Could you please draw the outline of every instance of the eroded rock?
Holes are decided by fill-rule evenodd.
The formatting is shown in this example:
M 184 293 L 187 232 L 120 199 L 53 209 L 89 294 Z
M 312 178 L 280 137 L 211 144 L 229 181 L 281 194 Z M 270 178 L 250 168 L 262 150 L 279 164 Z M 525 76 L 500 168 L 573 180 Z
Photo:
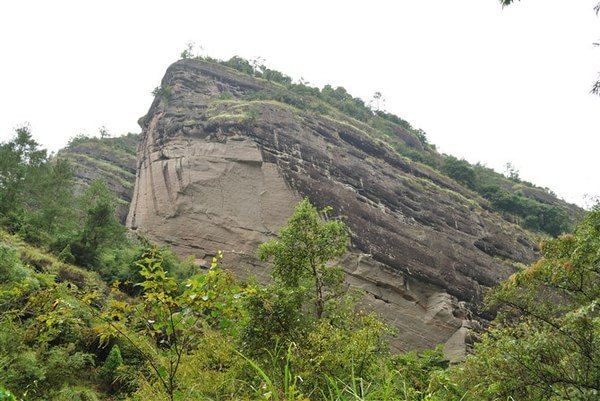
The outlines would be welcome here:
M 484 200 L 447 177 L 426 166 L 408 160 L 371 136 L 359 124 L 301 110 L 270 100 L 244 100 L 253 92 L 270 90 L 272 84 L 215 64 L 192 60 L 184 60 L 171 65 L 163 80 L 163 87 L 169 87 L 170 96 L 156 98 L 147 115 L 140 120 L 143 131 L 138 151 L 137 177 L 127 225 L 157 241 L 170 244 L 181 256 L 193 255 L 201 266 L 218 250 L 226 252 L 225 264 L 242 277 L 252 275 L 266 281 L 269 272 L 254 256 L 257 245 L 275 234 L 291 214 L 296 203 L 305 195 L 318 206 L 332 206 L 335 215 L 344 219 L 352 232 L 352 252 L 341 262 L 348 274 L 348 283 L 365 291 L 364 305 L 378 312 L 400 332 L 391 344 L 398 350 L 421 349 L 445 343 L 448 357 L 460 358 L 466 350 L 469 328 L 476 324 L 477 306 L 485 289 L 512 274 L 512 261 L 527 263 L 536 257 L 536 246 L 528 233 L 489 211 Z

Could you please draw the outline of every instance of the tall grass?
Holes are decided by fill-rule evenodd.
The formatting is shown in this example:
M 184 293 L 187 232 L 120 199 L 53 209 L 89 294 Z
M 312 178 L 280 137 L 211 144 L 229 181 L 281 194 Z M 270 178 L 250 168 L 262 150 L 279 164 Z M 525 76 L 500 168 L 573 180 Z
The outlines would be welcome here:
M 468 393 L 458 393 L 457 388 L 452 386 L 446 377 L 438 377 L 434 374 L 425 389 L 418 390 L 410 380 L 403 376 L 399 370 L 383 368 L 383 372 L 377 380 L 369 381 L 356 374 L 353 363 L 350 367 L 351 374 L 349 379 L 345 380 L 324 374 L 326 380 L 323 388 L 307 389 L 301 390 L 302 378 L 294 373 L 292 367 L 292 362 L 293 343 L 285 352 L 285 356 L 280 352 L 282 348 L 276 347 L 276 352 L 268 353 L 270 359 L 266 364 L 270 367 L 261 367 L 259 363 L 240 353 L 238 354 L 252 367 L 261 383 L 257 386 L 251 383 L 247 383 L 253 390 L 257 399 L 277 401 L 306 401 L 311 400 L 332 401 L 464 401 Z

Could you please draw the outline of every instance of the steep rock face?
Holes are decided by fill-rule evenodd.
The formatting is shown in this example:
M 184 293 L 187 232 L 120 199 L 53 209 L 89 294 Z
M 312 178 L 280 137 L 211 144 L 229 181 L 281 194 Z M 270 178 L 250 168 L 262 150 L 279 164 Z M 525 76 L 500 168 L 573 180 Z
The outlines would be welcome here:
M 225 264 L 242 276 L 254 275 L 266 280 L 269 271 L 254 258 L 256 246 L 276 233 L 290 215 L 297 201 L 306 195 L 318 206 L 332 205 L 335 214 L 344 219 L 352 232 L 352 251 L 343 262 L 350 284 L 365 290 L 365 304 L 376 310 L 400 330 L 392 344 L 399 350 L 419 349 L 445 342 L 447 354 L 454 358 L 464 355 L 470 327 L 478 323 L 472 318 L 484 289 L 513 273 L 512 261 L 529 262 L 536 257 L 536 246 L 528 233 L 491 212 L 483 199 L 432 169 L 404 158 L 373 136 L 356 120 L 303 111 L 272 100 L 247 100 L 249 93 L 271 91 L 274 84 L 244 75 L 225 67 L 201 61 L 183 60 L 169 67 L 162 83 L 166 93 L 156 98 L 147 115 L 140 120 L 143 131 L 138 149 L 137 176 L 127 224 L 157 241 L 170 244 L 182 255 L 193 255 L 201 266 L 218 250 L 226 252 Z
M 240 268 L 247 267 L 246 263 L 238 264 L 239 259 L 254 254 L 257 244 L 274 234 L 290 215 L 299 198 L 286 184 L 275 165 L 263 162 L 261 152 L 256 143 L 246 137 L 234 136 L 223 142 L 198 140 L 181 137 L 169 141 L 168 145 L 156 148 L 144 145 L 157 139 L 153 137 L 155 131 L 149 130 L 142 149 L 142 155 L 128 225 L 135 229 L 139 228 L 161 242 L 170 244 L 180 254 L 197 256 L 199 265 L 218 250 L 228 251 L 228 262 L 235 262 Z

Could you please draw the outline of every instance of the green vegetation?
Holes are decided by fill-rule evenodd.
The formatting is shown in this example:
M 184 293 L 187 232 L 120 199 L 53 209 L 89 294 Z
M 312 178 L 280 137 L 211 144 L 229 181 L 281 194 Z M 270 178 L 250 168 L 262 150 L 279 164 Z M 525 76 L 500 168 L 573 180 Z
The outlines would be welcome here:
M 511 186 L 506 189 L 500 186 L 504 180 L 498 178 L 496 173 L 491 170 L 479 165 L 474 167 L 464 160 L 460 160 L 452 156 L 446 156 L 442 168 L 443 172 L 458 182 L 475 191 L 488 200 L 492 209 L 516 217 L 521 225 L 532 230 L 541 231 L 553 236 L 566 232 L 570 229 L 569 217 L 565 210 L 559 206 L 541 202 L 526 196 L 520 191 Z M 509 172 L 509 179 L 517 183 L 522 183 L 518 177 L 518 172 L 512 168 Z
M 170 86 L 166 85 L 161 85 L 163 86 L 159 86 L 152 90 L 151 94 L 156 97 L 159 96 L 166 100 L 168 100 L 172 94 L 172 89 Z
M 247 100 L 273 100 L 293 106 L 299 109 L 337 117 L 349 118 L 357 122 L 367 124 L 377 135 L 387 138 L 388 143 L 405 156 L 424 163 L 433 165 L 437 162 L 431 153 L 433 146 L 428 143 L 425 132 L 414 128 L 406 121 L 392 114 L 379 110 L 374 110 L 361 99 L 351 96 L 345 88 L 326 85 L 321 89 L 310 86 L 305 82 L 294 83 L 290 77 L 280 72 L 271 70 L 258 61 L 252 62 L 236 56 L 224 62 L 208 58 L 202 59 L 212 62 L 216 62 L 248 75 L 263 79 L 275 84 L 267 90 L 253 92 L 247 95 Z M 399 130 L 408 137 L 413 137 L 415 141 L 408 145 L 399 136 Z
M 483 187 L 477 187 L 477 191 L 483 196 L 490 201 L 492 207 L 496 210 L 506 212 L 521 218 L 520 223 L 525 227 L 533 230 L 542 231 L 553 236 L 555 236 L 568 231 L 570 227 L 569 218 L 565 211 L 558 206 L 546 204 L 524 196 L 522 193 L 516 192 L 512 193 L 495 186 L 487 186 Z
M 595 400 L 600 396 L 600 317 L 598 310 L 600 299 L 600 209 L 595 208 L 578 227 L 573 235 L 568 235 L 546 242 L 543 246 L 543 258 L 528 268 L 514 275 L 491 294 L 488 301 L 490 307 L 498 308 L 500 312 L 493 327 L 476 346 L 475 353 L 456 369 L 459 382 L 466 386 L 470 383 L 478 383 L 473 389 L 473 397 L 486 400 L 491 399 L 548 400 Z
M 477 185 L 476 180 L 477 178 L 476 173 L 472 166 L 465 160 L 460 160 L 452 156 L 449 156 L 445 158 L 442 168 L 442 171 L 450 177 L 471 189 L 475 189 Z
M 319 319 L 323 316 L 326 301 L 333 296 L 329 292 L 342 284 L 343 274 L 340 268 L 328 264 L 331 260 L 342 256 L 347 250 L 347 245 L 349 238 L 345 225 L 339 221 L 326 221 L 319 219 L 320 215 L 325 216 L 330 209 L 318 211 L 310 203 L 307 199 L 303 199 L 296 208 L 296 212 L 289 221 L 288 226 L 280 231 L 279 237 L 261 245 L 258 251 L 259 257 L 263 260 L 273 259 L 273 275 L 277 285 L 293 289 L 298 288 L 301 282 L 307 280 L 311 281 L 314 292 L 314 305 L 315 315 Z
M 38 144 L 33 140 L 27 127 L 17 128 L 14 140 L 0 145 L 0 222 L 12 232 L 17 232 L 32 242 L 40 244 L 45 243 L 66 230 L 71 230 L 72 216 L 72 196 L 68 188 L 71 177 L 71 172 L 69 164 L 60 160 L 51 161 L 46 151 L 39 148 Z

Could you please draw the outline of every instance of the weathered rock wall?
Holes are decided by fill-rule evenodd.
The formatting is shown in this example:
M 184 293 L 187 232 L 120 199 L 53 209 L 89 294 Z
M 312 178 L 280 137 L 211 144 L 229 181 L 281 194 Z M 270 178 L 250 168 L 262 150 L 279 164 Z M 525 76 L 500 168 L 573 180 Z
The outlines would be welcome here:
M 225 264 L 242 276 L 254 275 L 266 280 L 269 271 L 254 258 L 256 245 L 272 236 L 284 224 L 299 199 L 307 195 L 317 206 L 332 205 L 335 214 L 345 220 L 352 232 L 352 251 L 343 262 L 350 284 L 365 290 L 365 305 L 376 310 L 399 329 L 399 335 L 392 343 L 398 350 L 421 349 L 445 342 L 448 356 L 459 357 L 464 351 L 469 327 L 477 323 L 472 318 L 484 290 L 511 274 L 513 261 L 528 262 L 535 258 L 536 248 L 528 233 L 489 211 L 485 202 L 475 194 L 428 167 L 405 159 L 363 130 L 358 122 L 304 111 L 270 100 L 245 100 L 251 92 L 271 90 L 273 84 L 244 75 L 219 65 L 184 59 L 169 68 L 162 83 L 166 93 L 156 98 L 147 115 L 140 120 L 143 131 L 138 150 L 137 178 L 127 224 L 157 241 L 170 244 L 183 256 L 193 255 L 201 266 L 218 250 L 226 252 Z

